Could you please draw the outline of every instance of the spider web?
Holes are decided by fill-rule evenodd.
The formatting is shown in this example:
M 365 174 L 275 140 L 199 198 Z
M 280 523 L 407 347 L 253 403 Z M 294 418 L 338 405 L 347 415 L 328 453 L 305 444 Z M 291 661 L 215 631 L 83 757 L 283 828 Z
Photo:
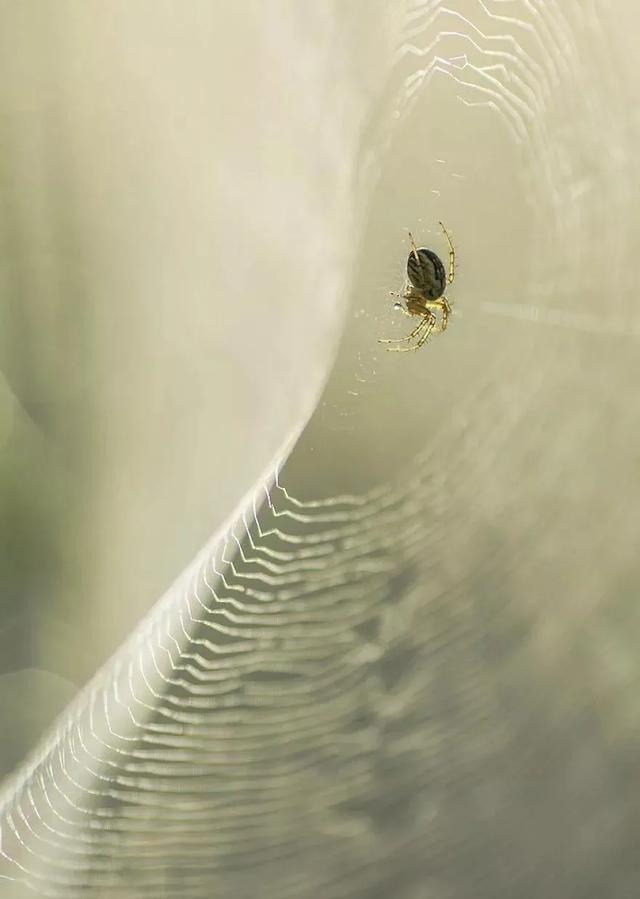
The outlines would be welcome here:
M 605 36 L 605 11 L 590 3 L 495 0 L 444 3 L 428 0 L 408 7 L 390 81 L 373 108 L 360 159 L 362 183 L 374 182 L 354 280 L 352 314 L 323 400 L 288 461 L 211 542 L 64 715 L 27 764 L 6 784 L 0 807 L 2 872 L 7 884 L 50 896 L 392 896 L 635 895 L 639 885 L 636 867 L 638 808 L 632 789 L 638 745 L 637 677 L 636 450 L 637 321 L 625 259 L 636 238 L 629 185 L 637 175 L 621 87 Z M 422 229 L 421 243 L 437 246 L 439 218 L 452 230 L 460 264 L 450 293 L 455 312 L 449 329 L 414 355 L 378 352 L 375 338 L 397 332 L 391 301 L 384 309 L 385 290 L 397 288 L 406 254 L 402 228 Z

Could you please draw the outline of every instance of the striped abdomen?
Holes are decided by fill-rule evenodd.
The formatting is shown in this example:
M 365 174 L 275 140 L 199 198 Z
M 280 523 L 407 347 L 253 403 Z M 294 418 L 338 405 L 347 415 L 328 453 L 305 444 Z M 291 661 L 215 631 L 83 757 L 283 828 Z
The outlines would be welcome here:
M 443 264 L 437 254 L 427 248 L 419 248 L 418 252 L 419 262 L 412 251 L 407 259 L 407 276 L 412 286 L 426 298 L 431 299 L 437 299 L 443 294 L 446 286 L 446 274 Z

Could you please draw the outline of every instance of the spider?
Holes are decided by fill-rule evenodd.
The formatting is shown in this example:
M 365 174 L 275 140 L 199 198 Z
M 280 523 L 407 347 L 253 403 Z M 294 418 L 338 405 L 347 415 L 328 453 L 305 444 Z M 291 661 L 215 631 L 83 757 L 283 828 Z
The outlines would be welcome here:
M 390 351 L 405 352 L 419 349 L 428 339 L 433 332 L 446 331 L 451 306 L 444 293 L 445 287 L 453 282 L 455 270 L 455 252 L 449 235 L 443 223 L 439 223 L 449 247 L 449 269 L 447 275 L 442 262 L 435 252 L 423 247 L 418 249 L 410 231 L 411 252 L 407 261 L 407 280 L 401 294 L 391 292 L 391 295 L 406 301 L 406 307 L 399 301 L 394 304 L 395 308 L 409 316 L 420 316 L 420 322 L 406 337 L 393 339 L 380 339 L 379 343 L 404 343 L 416 338 L 415 344 L 404 347 L 386 347 Z M 441 321 L 439 325 L 434 310 L 441 310 Z

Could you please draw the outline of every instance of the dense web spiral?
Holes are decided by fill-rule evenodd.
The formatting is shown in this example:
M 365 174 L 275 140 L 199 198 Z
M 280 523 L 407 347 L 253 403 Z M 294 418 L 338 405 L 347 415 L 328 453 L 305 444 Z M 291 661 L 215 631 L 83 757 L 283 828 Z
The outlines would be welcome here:
M 456 115 L 495 131 L 519 162 L 525 244 L 519 282 L 475 283 L 467 267 L 456 286 L 457 321 L 413 363 L 407 416 L 396 411 L 410 371 L 366 356 L 383 312 L 352 320 L 322 408 L 308 426 L 310 442 L 335 426 L 357 350 L 360 386 L 344 432 L 357 449 L 311 490 L 300 471 L 305 442 L 210 543 L 80 696 L 0 796 L 0 877 L 49 897 L 132 896 L 423 897 L 634 894 L 639 886 L 634 865 L 638 804 L 628 791 L 639 734 L 632 696 L 638 668 L 626 630 L 635 617 L 628 598 L 638 586 L 632 567 L 634 548 L 633 502 L 621 501 L 633 482 L 636 400 L 620 389 L 637 377 L 635 320 L 618 221 L 628 219 L 631 153 L 596 4 L 534 0 L 426 0 L 408 5 L 390 82 L 372 115 L 363 167 L 382 183 L 413 132 L 423 138 L 432 184 L 449 184 L 452 205 L 465 203 L 465 156 L 432 159 L 429 140 L 444 141 L 420 105 L 457 97 Z M 342 484 L 362 478 L 357 451 L 389 430 L 412 427 L 416 436 L 373 448 L 367 487 L 342 493 Z M 588 255 L 595 242 L 608 265 L 606 312 Z M 460 212 L 453 228 L 471 262 L 477 227 L 466 230 Z M 473 342 L 492 347 L 473 363 L 464 354 Z M 435 367 L 449 352 L 447 375 L 434 391 Z M 581 95 L 591 67 L 599 72 L 599 87 Z M 584 373 L 603 360 L 586 391 Z M 442 187 L 433 187 L 434 203 L 444 202 Z M 371 272 L 379 293 L 384 276 Z M 414 212 L 403 205 L 398 221 Z

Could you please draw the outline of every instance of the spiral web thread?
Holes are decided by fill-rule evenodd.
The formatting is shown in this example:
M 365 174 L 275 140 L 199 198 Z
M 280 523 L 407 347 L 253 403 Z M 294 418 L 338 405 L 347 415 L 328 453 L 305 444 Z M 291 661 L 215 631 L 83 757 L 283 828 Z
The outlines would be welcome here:
M 451 896 L 475 882 L 475 895 L 508 896 L 528 882 L 557 891 L 597 883 L 614 856 L 619 884 L 632 883 L 626 852 L 637 813 L 630 807 L 613 815 L 591 707 L 574 678 L 559 686 L 555 674 L 573 658 L 567 636 L 571 621 L 554 618 L 554 656 L 538 608 L 514 605 L 519 579 L 533 578 L 551 564 L 550 547 L 538 540 L 540 475 L 532 477 L 530 434 L 542 426 L 558 349 L 529 342 L 519 359 L 518 377 L 503 379 L 492 364 L 424 451 L 390 482 L 362 495 L 303 502 L 287 494 L 284 475 L 259 490 L 225 533 L 216 537 L 67 711 L 36 753 L 5 787 L 0 804 L 0 875 L 8 887 L 54 897 L 115 896 Z M 566 201 L 577 192 L 571 170 L 571 147 L 552 140 L 557 92 L 583 78 L 585 50 L 599 27 L 594 8 L 588 4 L 501 0 L 444 4 L 428 0 L 410 7 L 395 71 L 393 101 L 381 118 L 382 142 L 436 75 L 455 79 L 464 106 L 484 105 L 503 122 L 513 140 L 537 159 L 554 230 L 571 234 L 565 257 L 567 276 L 554 284 L 559 297 L 583 288 L 578 258 L 594 218 L 608 220 L 625 201 L 615 189 L 624 157 L 600 158 L 602 146 L 593 140 L 595 121 L 611 137 L 616 115 L 595 95 L 573 139 L 585 137 L 608 190 L 604 201 L 578 213 Z M 561 490 L 577 441 L 589 436 L 587 419 L 576 414 L 559 423 L 544 458 L 544 494 Z M 528 323 L 564 324 L 571 333 L 598 331 L 599 321 L 565 311 L 487 301 L 484 313 L 524 318 Z M 546 828 L 540 795 L 552 798 L 566 775 L 578 800 L 555 807 L 559 820 Z M 556 539 L 575 527 L 574 511 L 548 520 Z M 613 335 L 635 334 L 622 306 L 611 319 Z M 583 734 L 584 756 L 576 769 L 570 733 Z M 606 523 L 623 539 L 629 525 L 619 512 Z M 541 786 L 534 766 L 547 757 L 552 772 Z M 574 476 L 587 480 L 597 459 L 590 457 Z M 494 535 L 489 525 L 498 517 L 511 527 Z M 582 52 L 574 35 L 577 20 L 583 21 Z M 544 291 L 543 282 L 527 286 L 532 297 Z M 584 535 L 595 534 L 595 523 L 584 521 Z M 502 489 L 495 488 L 497 458 Z M 576 387 L 564 372 L 564 389 Z
M 267 503 L 258 511 L 259 495 L 234 529 L 217 541 L 210 557 L 187 581 L 178 583 L 128 645 L 90 685 L 4 804 L 3 856 L 18 846 L 24 880 L 51 895 L 85 895 L 89 889 L 122 890 L 122 895 L 156 895 L 165 888 L 200 896 L 246 878 L 250 889 L 256 869 L 274 885 L 283 862 L 303 857 L 310 863 L 301 881 L 288 876 L 277 888 L 292 897 L 322 887 L 337 895 L 350 895 L 355 885 L 380 876 L 380 862 L 369 858 L 376 835 L 371 819 L 383 776 L 397 779 L 400 791 L 417 788 L 411 761 L 430 746 L 435 767 L 443 750 L 431 733 L 429 709 L 417 709 L 420 728 L 397 743 L 387 739 L 425 689 L 426 662 L 450 613 L 438 605 L 429 612 L 431 636 L 421 648 L 412 644 L 410 623 L 421 612 L 422 595 L 412 577 L 403 589 L 396 581 L 410 571 L 434 575 L 437 535 L 430 543 L 430 559 L 424 560 L 424 508 L 432 510 L 434 531 L 448 531 L 443 499 L 457 489 L 448 477 L 420 474 L 401 485 L 387 485 L 363 497 L 337 497 L 324 502 L 300 503 L 279 486 L 263 493 Z M 392 688 L 397 653 L 424 656 L 400 690 Z M 481 440 L 500 445 L 519 422 L 513 415 Z M 400 830 L 384 849 L 392 858 L 408 837 Z M 433 460 L 425 456 L 418 470 L 436 471 Z M 478 712 L 471 694 L 457 700 Z M 328 878 L 324 858 L 335 860 L 335 870 Z M 473 435 L 461 433 L 461 454 Z M 471 683 L 456 686 L 464 695 Z

